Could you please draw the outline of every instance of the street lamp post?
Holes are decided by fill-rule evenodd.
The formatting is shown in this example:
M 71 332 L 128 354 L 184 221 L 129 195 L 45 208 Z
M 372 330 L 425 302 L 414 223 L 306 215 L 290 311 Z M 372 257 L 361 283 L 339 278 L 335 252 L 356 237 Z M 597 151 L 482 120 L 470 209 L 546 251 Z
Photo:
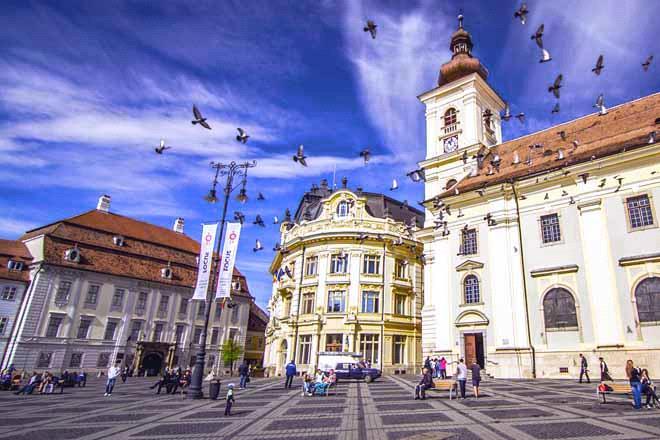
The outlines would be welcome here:
M 216 189 L 219 176 L 226 176 L 226 182 L 223 190 L 224 198 L 219 237 L 217 243 L 211 271 L 212 279 L 207 288 L 205 314 L 205 322 L 201 335 L 200 348 L 196 355 L 196 359 L 192 374 L 190 387 L 187 394 L 188 398 L 197 399 L 203 398 L 202 384 L 205 365 L 206 349 L 206 345 L 211 306 L 214 294 L 213 290 L 219 274 L 221 246 L 224 230 L 229 198 L 233 189 L 233 183 L 234 177 L 242 177 L 241 185 L 241 189 L 237 198 L 240 202 L 244 203 L 247 199 L 247 195 L 245 190 L 247 179 L 247 173 L 248 169 L 256 166 L 256 161 L 239 163 L 233 161 L 228 164 L 211 162 L 211 167 L 215 169 L 215 174 L 209 194 L 204 199 L 209 202 L 213 203 L 217 202 Z

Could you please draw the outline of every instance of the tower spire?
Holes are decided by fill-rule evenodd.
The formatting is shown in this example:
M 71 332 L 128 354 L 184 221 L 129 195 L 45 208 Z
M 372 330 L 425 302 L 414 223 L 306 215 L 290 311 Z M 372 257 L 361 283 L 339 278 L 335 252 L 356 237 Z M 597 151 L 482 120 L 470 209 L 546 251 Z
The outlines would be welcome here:
M 458 25 L 459 29 L 463 29 L 463 21 L 464 15 L 463 17 L 462 13 L 459 13 L 458 18 Z

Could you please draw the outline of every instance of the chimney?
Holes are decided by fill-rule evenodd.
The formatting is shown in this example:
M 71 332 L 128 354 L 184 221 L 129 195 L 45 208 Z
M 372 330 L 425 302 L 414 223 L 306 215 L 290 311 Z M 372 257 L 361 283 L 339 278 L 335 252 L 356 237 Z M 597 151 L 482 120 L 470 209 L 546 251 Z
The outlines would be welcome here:
M 325 192 L 328 188 L 328 183 L 327 179 L 322 179 L 320 183 L 320 188 Z
M 343 177 L 341 181 L 342 184 L 342 188 L 346 189 L 347 188 L 347 184 L 348 180 L 347 177 Z
M 97 205 L 97 210 L 105 212 L 109 212 L 111 200 L 111 196 L 107 195 L 102 195 L 101 197 L 100 195 Z
M 183 234 L 184 232 L 184 219 L 180 217 L 178 218 L 176 218 L 176 219 L 173 226 L 173 230 L 178 233 Z

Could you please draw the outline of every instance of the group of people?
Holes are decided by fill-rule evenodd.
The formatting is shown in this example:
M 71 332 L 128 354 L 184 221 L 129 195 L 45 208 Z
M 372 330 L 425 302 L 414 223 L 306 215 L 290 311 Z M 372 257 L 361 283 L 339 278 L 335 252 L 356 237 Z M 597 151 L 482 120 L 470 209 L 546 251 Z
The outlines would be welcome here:
M 152 389 L 158 388 L 156 394 L 160 394 L 164 386 L 166 394 L 175 394 L 180 387 L 182 391 L 187 389 L 190 383 L 192 373 L 190 369 L 184 370 L 180 367 L 173 369 L 165 368 L 160 379 L 149 388 Z
M 337 377 L 333 368 L 326 373 L 317 368 L 315 376 L 309 372 L 304 373 L 303 378 L 303 396 L 323 395 L 327 392 L 328 388 L 337 383 Z
M 635 409 L 642 409 L 642 394 L 646 397 L 645 407 L 648 409 L 654 408 L 660 408 L 660 402 L 656 391 L 656 387 L 651 380 L 647 369 L 643 369 L 635 366 L 632 360 L 627 360 L 625 370 L 630 383 L 633 396 L 633 405 Z
M 436 357 L 433 358 L 427 357 L 425 361 L 424 367 L 428 368 L 433 378 L 447 379 L 447 361 L 443 356 L 439 359 Z
M 475 398 L 479 398 L 479 388 L 481 380 L 481 366 L 475 361 L 469 367 L 465 364 L 464 359 L 461 358 L 458 363 L 453 377 L 457 383 L 461 398 L 466 399 L 466 384 L 468 377 L 468 368 L 472 373 L 472 377 L 473 393 Z M 415 389 L 415 400 L 419 399 L 424 400 L 426 397 L 426 390 L 436 387 L 432 379 L 435 378 L 447 379 L 446 370 L 446 361 L 443 356 L 439 361 L 436 361 L 436 365 L 440 363 L 440 361 L 444 361 L 444 371 L 434 377 L 433 368 L 436 366 L 432 364 L 434 361 L 427 358 L 422 372 L 422 376 L 418 384 Z
M 62 372 L 59 376 L 47 371 L 40 373 L 34 370 L 25 383 L 23 379 L 24 374 L 20 374 L 11 368 L 3 371 L 0 375 L 0 383 L 2 388 L 13 391 L 17 395 L 33 394 L 35 391 L 39 394 L 53 394 L 58 386 L 62 394 L 65 387 L 85 387 L 88 375 L 84 371 L 71 373 L 67 371 Z

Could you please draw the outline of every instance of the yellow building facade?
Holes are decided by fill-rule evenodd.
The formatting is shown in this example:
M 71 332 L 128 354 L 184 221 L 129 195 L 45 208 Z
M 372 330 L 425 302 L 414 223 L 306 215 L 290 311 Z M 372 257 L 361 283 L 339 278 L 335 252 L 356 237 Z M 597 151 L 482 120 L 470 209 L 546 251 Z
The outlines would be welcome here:
M 281 375 L 287 362 L 295 360 L 299 371 L 315 369 L 320 352 L 336 351 L 358 353 L 375 367 L 387 373 L 409 371 L 421 365 L 422 244 L 414 240 L 412 233 L 422 225 L 423 213 L 384 195 L 346 189 L 344 179 L 344 188 L 332 191 L 324 180 L 305 194 L 293 218 L 286 217 L 281 227 L 280 249 L 269 268 L 274 276 L 272 296 L 269 302 L 270 319 L 266 331 L 266 345 L 264 365 L 268 375 Z

